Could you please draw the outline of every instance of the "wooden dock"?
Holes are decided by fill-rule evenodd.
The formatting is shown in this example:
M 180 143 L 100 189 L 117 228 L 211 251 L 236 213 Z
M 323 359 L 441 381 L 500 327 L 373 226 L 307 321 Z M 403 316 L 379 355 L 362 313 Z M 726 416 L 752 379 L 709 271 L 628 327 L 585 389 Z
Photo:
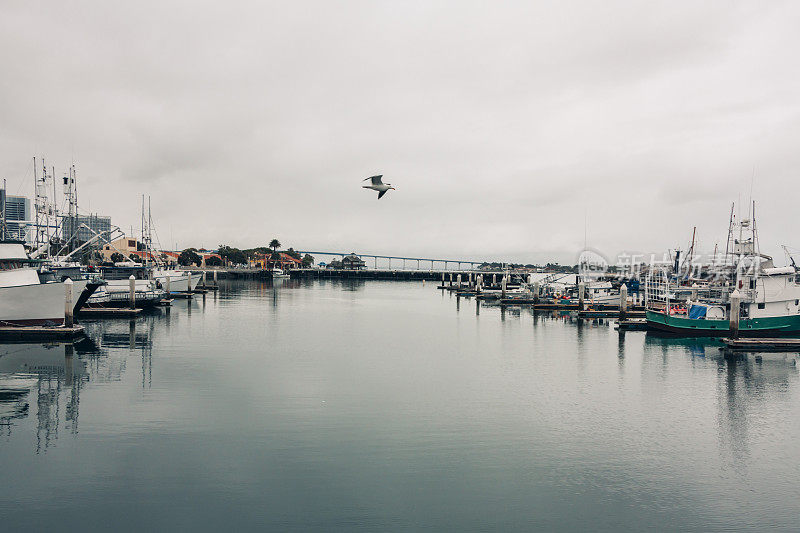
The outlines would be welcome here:
M 190 292 L 171 292 L 169 296 L 170 296 L 171 299 L 192 299 L 194 293 Z
M 723 338 L 722 341 L 724 345 L 723 350 L 765 352 L 800 352 L 800 339 L 796 338 L 741 338 L 737 339 Z
M 625 318 L 627 319 L 622 319 L 617 322 L 617 329 L 621 331 L 639 331 L 647 329 L 647 322 L 645 319 L 637 318 Z
M 138 316 L 142 312 L 142 308 L 83 308 L 78 312 L 77 316 L 83 318 L 133 318 Z
M 599 310 L 588 310 L 578 311 L 578 318 L 620 318 L 620 311 L 617 309 L 601 309 Z M 646 315 L 646 311 L 634 310 L 625 311 L 626 318 L 644 318 Z
M 6 326 L 0 327 L 0 339 L 4 340 L 21 341 L 39 341 L 62 340 L 71 340 L 84 335 L 84 326 L 76 325 L 72 327 L 58 326 Z

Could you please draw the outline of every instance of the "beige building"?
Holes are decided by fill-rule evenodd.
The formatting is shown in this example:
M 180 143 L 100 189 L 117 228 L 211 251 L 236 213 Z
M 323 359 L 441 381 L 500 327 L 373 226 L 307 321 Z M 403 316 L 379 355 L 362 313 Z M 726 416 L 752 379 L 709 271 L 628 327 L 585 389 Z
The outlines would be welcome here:
M 124 255 L 133 255 L 137 250 L 138 240 L 134 238 L 123 237 L 103 246 L 102 253 L 104 261 L 111 261 L 111 256 L 115 253 L 121 253 Z

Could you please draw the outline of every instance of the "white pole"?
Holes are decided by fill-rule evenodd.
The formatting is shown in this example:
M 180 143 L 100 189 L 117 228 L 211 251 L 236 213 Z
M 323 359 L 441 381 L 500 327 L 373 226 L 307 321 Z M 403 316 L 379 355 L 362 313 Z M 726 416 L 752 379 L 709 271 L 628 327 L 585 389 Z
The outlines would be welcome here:
M 136 286 L 134 274 L 129 277 L 129 296 L 130 306 L 132 309 L 135 308 L 135 290 Z
M 730 326 L 729 326 L 731 337 L 737 339 L 739 335 L 740 311 L 740 306 L 741 296 L 737 288 L 730 295 Z
M 64 283 L 65 291 L 65 321 L 64 323 L 65 327 L 69 328 L 73 327 L 74 323 L 74 319 L 73 312 L 74 310 L 72 301 L 73 301 L 72 295 L 73 293 L 73 281 L 69 278 L 67 278 Z
M 624 318 L 627 311 L 628 296 L 628 292 L 626 284 L 622 284 L 620 288 L 620 298 L 619 309 L 620 319 Z

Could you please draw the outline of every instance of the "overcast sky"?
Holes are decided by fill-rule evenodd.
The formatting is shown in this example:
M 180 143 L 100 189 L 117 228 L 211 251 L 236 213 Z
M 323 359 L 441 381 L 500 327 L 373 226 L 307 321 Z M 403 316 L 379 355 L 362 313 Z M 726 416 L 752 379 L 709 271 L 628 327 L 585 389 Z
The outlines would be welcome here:
M 31 157 L 44 155 L 59 175 L 75 160 L 82 210 L 108 215 L 120 227 L 138 226 L 141 194 L 150 194 L 157 231 L 163 246 L 265 245 L 273 236 L 296 248 L 461 258 L 573 262 L 585 243 L 612 256 L 622 250 L 655 251 L 687 245 L 694 225 L 704 248 L 725 237 L 731 201 L 748 200 L 752 181 L 763 245 L 782 259 L 779 243 L 800 247 L 797 219 L 800 196 L 800 2 L 465 2 L 193 2 L 45 2 L 5 0 L 0 7 L 0 176 L 7 179 L 9 193 L 32 195 Z M 398 188 L 377 201 L 376 193 L 361 188 L 363 178 L 378 173 Z

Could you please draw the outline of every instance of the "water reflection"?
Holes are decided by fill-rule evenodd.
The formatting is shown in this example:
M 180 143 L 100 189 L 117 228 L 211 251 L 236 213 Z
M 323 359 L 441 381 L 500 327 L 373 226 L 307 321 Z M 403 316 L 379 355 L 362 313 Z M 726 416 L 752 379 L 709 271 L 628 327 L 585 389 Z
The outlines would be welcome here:
M 78 432 L 78 423 L 80 390 L 89 378 L 85 362 L 75 357 L 73 345 L 54 343 L 41 344 L 21 343 L 0 346 L 0 395 L 3 399 L 3 415 L 0 420 L 7 434 L 11 434 L 12 428 L 17 421 L 28 416 L 35 398 L 37 423 L 36 432 L 36 453 L 46 449 L 58 436 L 63 402 L 64 406 L 64 423 L 67 430 L 73 434 Z
M 120 382 L 126 367 L 127 354 L 133 349 L 141 354 L 142 388 L 150 387 L 152 383 L 152 340 L 155 323 L 161 316 L 149 316 L 137 320 L 141 322 L 137 330 L 137 321 L 98 321 L 85 324 L 88 335 L 74 343 L 20 343 L 0 345 L 0 434 L 10 436 L 15 426 L 32 414 L 36 418 L 36 454 L 46 451 L 58 437 L 62 429 L 76 436 L 79 430 L 81 391 L 91 383 Z
M 682 351 L 693 357 L 705 357 L 707 354 L 714 355 L 718 354 L 721 343 L 719 339 L 704 337 L 679 337 L 666 335 L 651 331 L 647 331 L 645 338 L 645 346 L 659 350 L 666 356 L 669 352 Z

